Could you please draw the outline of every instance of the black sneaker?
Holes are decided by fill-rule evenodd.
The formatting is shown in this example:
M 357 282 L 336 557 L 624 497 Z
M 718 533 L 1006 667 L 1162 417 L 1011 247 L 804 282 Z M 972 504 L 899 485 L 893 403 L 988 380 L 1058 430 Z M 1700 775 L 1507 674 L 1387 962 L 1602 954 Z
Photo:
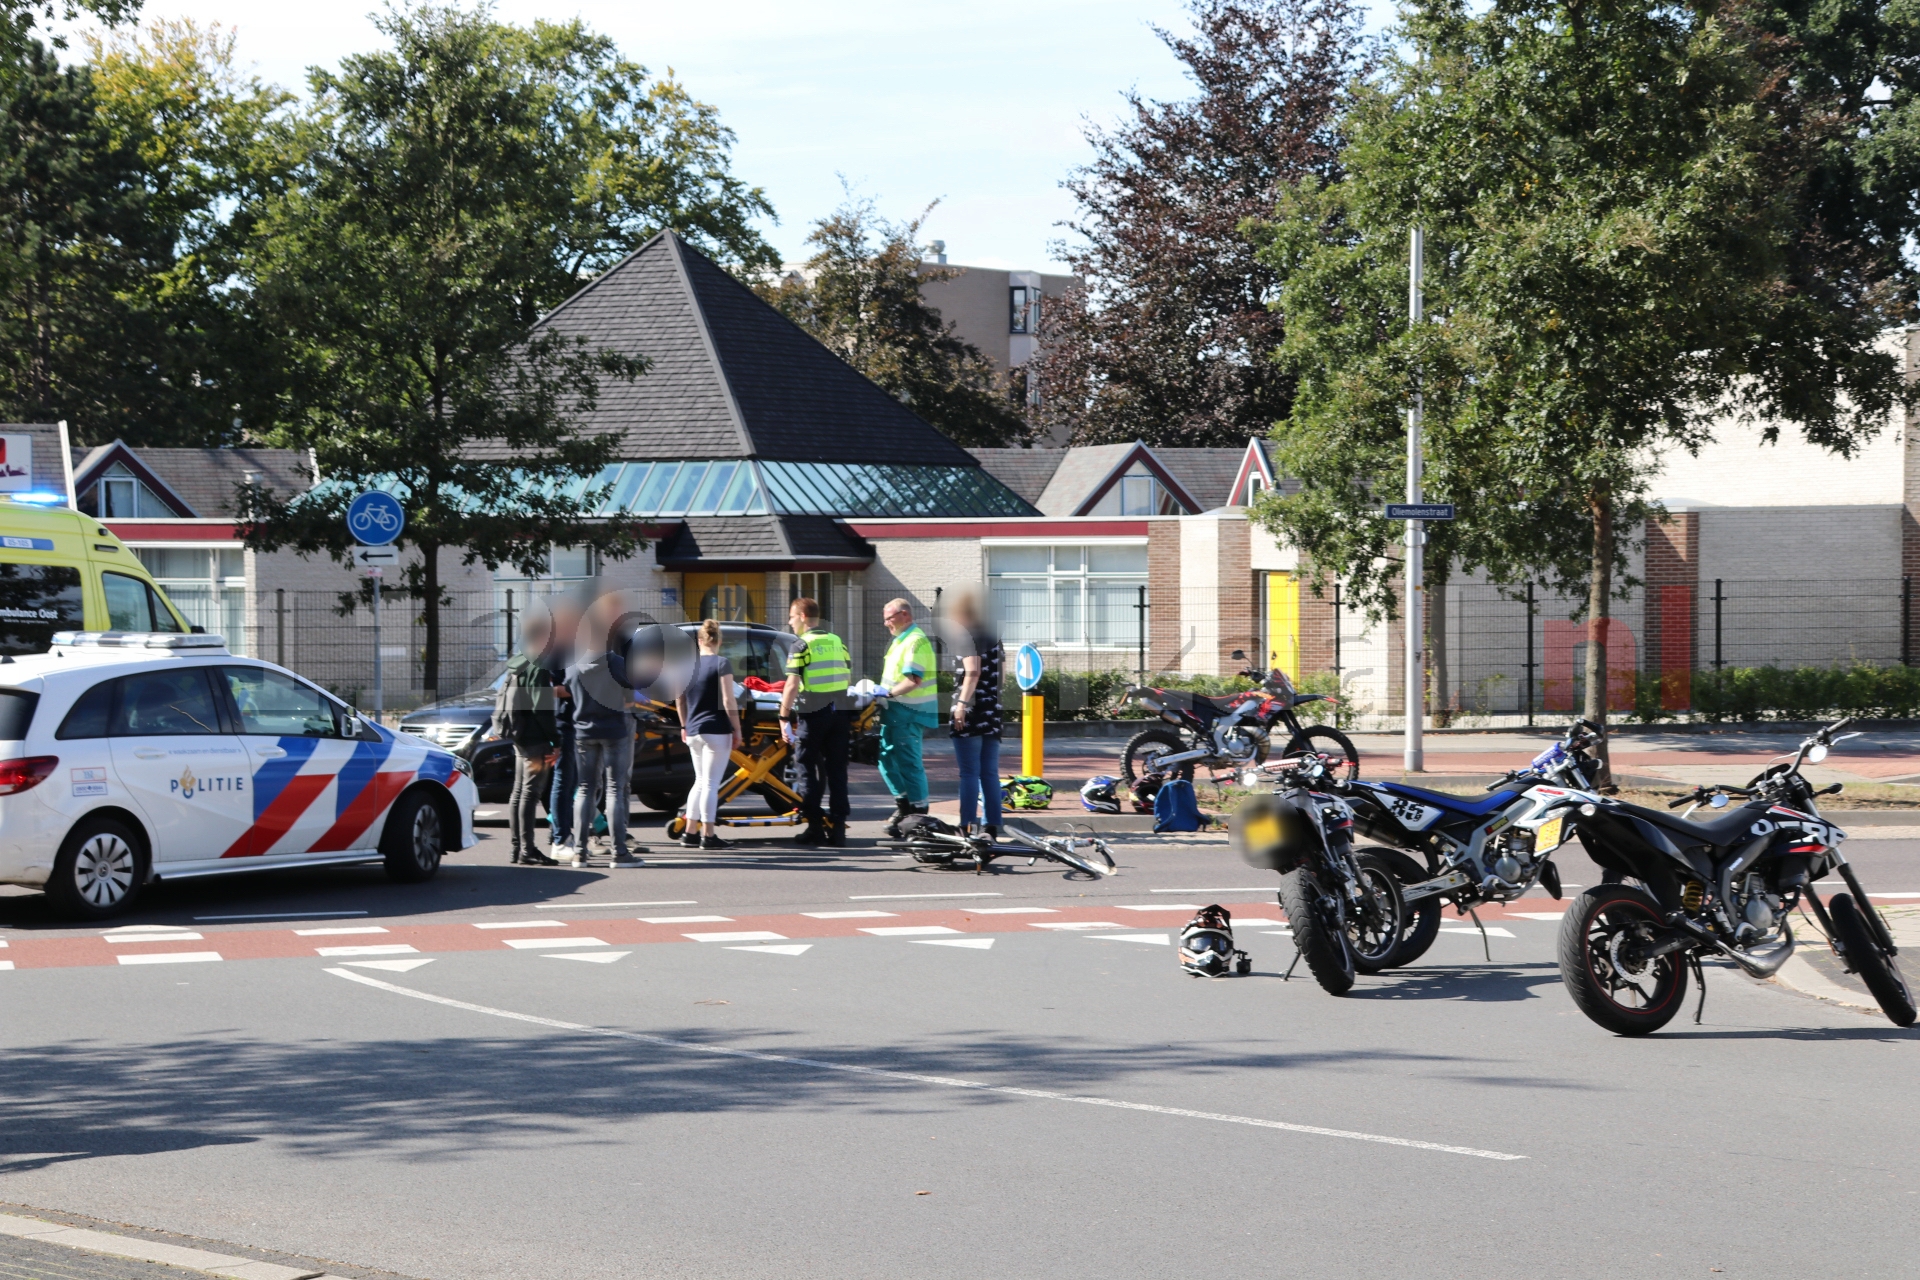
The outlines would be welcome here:
M 842 848 L 846 846 L 846 839 L 844 826 L 836 826 L 827 833 L 822 843 L 828 847 Z
M 543 866 L 550 867 L 560 865 L 554 860 L 538 850 L 522 854 L 519 860 L 519 865 Z
M 680 839 L 679 843 L 688 848 L 701 848 L 701 836 L 690 827 Z
M 828 834 L 818 825 L 809 825 L 793 837 L 796 843 L 808 845 L 820 845 L 826 843 Z
M 726 841 L 715 835 L 704 835 L 699 838 L 698 847 L 703 850 L 721 849 L 730 847 L 730 842 Z

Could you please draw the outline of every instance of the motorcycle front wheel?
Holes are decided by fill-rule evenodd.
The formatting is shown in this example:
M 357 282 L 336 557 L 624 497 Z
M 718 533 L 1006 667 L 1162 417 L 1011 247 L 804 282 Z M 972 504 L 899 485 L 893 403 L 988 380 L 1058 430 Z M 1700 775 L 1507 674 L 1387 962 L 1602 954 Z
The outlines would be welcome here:
M 1280 903 L 1287 916 L 1294 944 L 1318 983 L 1330 994 L 1345 995 L 1354 985 L 1356 971 L 1345 933 L 1335 921 L 1327 920 L 1319 906 L 1320 890 L 1308 870 L 1299 869 L 1282 876 L 1279 889 Z
M 1916 1021 L 1916 1010 L 1912 995 L 1892 956 L 1886 955 L 1877 944 L 1871 926 L 1850 894 L 1834 895 L 1827 904 L 1836 939 L 1839 943 L 1847 966 L 1860 977 L 1891 1021 L 1901 1027 L 1911 1026 Z
M 1663 915 L 1656 901 L 1642 890 L 1620 884 L 1602 884 L 1580 893 L 1564 916 L 1558 942 L 1558 962 L 1563 981 L 1578 1008 L 1599 1026 L 1621 1035 L 1646 1035 L 1663 1027 L 1680 1011 L 1689 982 L 1684 951 L 1646 959 L 1637 950 L 1665 929 Z
M 1345 760 L 1344 770 L 1336 765 L 1335 772 L 1344 781 L 1352 781 L 1359 776 L 1360 758 L 1356 747 L 1348 737 L 1332 726 L 1316 725 L 1302 730 L 1290 739 L 1283 754 L 1288 758 L 1307 751 L 1332 757 L 1336 761 Z
M 1158 760 L 1164 756 L 1186 752 L 1190 749 L 1178 733 L 1169 728 L 1156 727 L 1143 730 L 1128 741 L 1123 751 L 1121 770 L 1123 780 L 1130 784 L 1151 773 L 1165 772 L 1158 767 Z M 1191 781 L 1194 775 L 1194 764 L 1190 761 L 1178 766 L 1175 776 Z
M 1395 964 L 1407 923 L 1407 910 L 1400 895 L 1397 878 L 1387 862 L 1372 854 L 1357 854 L 1364 902 L 1356 908 L 1350 908 L 1346 923 L 1347 941 L 1355 969 L 1360 973 L 1375 974 Z

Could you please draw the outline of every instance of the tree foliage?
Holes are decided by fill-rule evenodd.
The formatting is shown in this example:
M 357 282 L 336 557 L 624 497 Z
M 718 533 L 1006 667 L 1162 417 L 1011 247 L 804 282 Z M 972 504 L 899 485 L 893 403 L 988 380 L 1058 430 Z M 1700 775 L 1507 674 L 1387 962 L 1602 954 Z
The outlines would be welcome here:
M 441 548 L 457 548 L 467 562 L 539 572 L 552 544 L 590 544 L 616 559 L 636 549 L 639 530 L 628 521 L 587 519 L 605 495 L 592 481 L 618 450 L 619 438 L 581 436 L 574 423 L 594 405 L 602 380 L 638 377 L 641 362 L 545 331 L 528 337 L 541 311 L 565 288 L 565 264 L 578 249 L 579 155 L 547 73 L 557 49 L 531 59 L 526 34 L 453 9 L 391 13 L 379 23 L 394 48 L 346 59 L 338 73 L 314 73 L 315 109 L 299 126 L 300 155 L 292 183 L 261 214 L 251 266 L 256 304 L 287 337 L 286 356 L 295 369 L 274 441 L 314 451 L 323 484 L 293 499 L 258 490 L 246 494 L 247 544 L 262 551 L 288 546 L 345 560 L 352 544 L 341 516 L 352 494 L 367 487 L 387 488 L 407 510 L 404 542 L 420 552 L 401 588 L 423 605 L 426 689 L 438 687 Z
M 968 446 L 1005 446 L 1029 441 L 1031 432 L 1005 379 L 978 348 L 965 341 L 920 292 L 924 283 L 955 278 L 959 271 L 926 263 L 918 238 L 926 213 L 901 224 L 882 219 L 869 200 L 851 199 L 816 223 L 807 240 L 814 249 L 803 271 L 760 283 L 760 293 L 817 340 L 956 442 Z
M 1279 279 L 1239 230 L 1245 220 L 1269 215 L 1282 192 L 1303 178 L 1332 179 L 1339 171 L 1336 121 L 1350 83 L 1368 69 L 1372 52 L 1361 31 L 1364 10 L 1347 0 L 1191 0 L 1192 37 L 1158 31 L 1199 91 L 1192 99 L 1160 103 L 1129 92 L 1125 123 L 1087 131 L 1095 159 L 1065 182 L 1079 209 L 1069 228 L 1079 239 L 1061 251 L 1084 282 L 1042 316 L 1038 424 L 1082 443 L 1133 441 L 1176 446 L 1233 446 L 1266 431 L 1291 403 L 1292 377 L 1266 357 L 1283 336 L 1283 316 L 1270 309 Z

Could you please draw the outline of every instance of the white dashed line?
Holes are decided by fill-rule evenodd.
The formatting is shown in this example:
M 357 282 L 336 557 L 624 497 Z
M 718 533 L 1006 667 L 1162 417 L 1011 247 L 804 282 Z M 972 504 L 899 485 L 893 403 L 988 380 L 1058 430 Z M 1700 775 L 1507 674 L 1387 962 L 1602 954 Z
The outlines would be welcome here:
M 12 971 L 15 967 L 14 962 L 10 961 L 0 961 L 0 970 Z
M 589 901 L 547 904 L 537 904 L 534 909 L 578 909 L 587 908 L 598 909 L 698 905 L 696 900 L 672 900 L 667 901 L 599 902 Z
M 848 901 L 883 900 L 936 899 L 952 899 L 1001 897 L 1005 895 L 997 892 L 976 892 L 971 893 L 903 894 L 869 895 L 850 895 Z
M 498 930 L 536 928 L 565 928 L 564 922 L 556 920 L 536 920 L 532 921 L 500 922 L 474 922 L 473 927 L 483 930 Z
M 913 940 L 916 945 L 934 945 L 983 950 L 992 948 L 994 942 L 993 938 L 940 938 L 938 939 L 919 939 Z
M 643 922 L 653 924 L 698 923 L 721 922 L 730 922 L 734 918 L 718 915 L 692 915 L 688 916 L 652 917 L 638 918 Z
M 1169 894 L 1177 893 L 1202 895 L 1206 894 L 1255 892 L 1260 893 L 1272 893 L 1277 891 L 1277 886 L 1270 885 L 1250 888 L 1174 889 L 1152 889 L 1148 892 L 1158 894 L 1162 893 Z
M 204 935 L 197 932 L 169 932 L 167 933 L 145 933 L 105 937 L 104 940 L 110 944 L 190 941 L 204 940 Z
M 1133 942 L 1166 945 L 1170 945 L 1170 937 L 1165 934 L 1103 934 L 1101 935 L 1086 935 L 1094 940 L 1121 940 Z
M 593 951 L 580 953 L 548 953 L 540 958 L 562 959 L 604 964 L 609 964 L 617 961 L 632 953 L 623 951 Z
M 769 953 L 790 956 L 797 956 L 809 950 L 813 944 L 777 944 L 773 945 L 753 945 L 731 946 L 724 949 Z
M 877 910 L 853 910 L 851 911 L 805 912 L 799 913 L 805 917 L 821 919 L 892 918 L 896 913 Z
M 544 937 L 525 939 L 502 939 L 507 947 L 518 949 L 585 947 L 603 947 L 609 945 L 602 940 L 590 937 L 574 937 L 560 938 Z
M 181 963 L 214 962 L 222 960 L 222 956 L 217 952 L 203 951 L 201 952 L 183 952 L 136 954 L 124 954 L 117 957 L 120 965 L 136 965 Z
M 1058 913 L 1058 909 L 1041 907 L 981 907 L 966 909 L 975 914 L 1039 914 L 1043 913 L 1052 914 Z
M 1509 912 L 1508 915 L 1539 921 L 1557 921 L 1564 918 L 1565 912 Z
M 192 917 L 195 922 L 214 922 L 229 921 L 315 919 L 365 916 L 371 913 L 366 910 L 339 910 L 333 911 L 298 912 L 280 912 Z
M 922 926 L 864 927 L 858 931 L 879 937 L 900 937 L 920 935 L 944 935 L 958 934 L 959 930 L 943 926 Z
M 378 926 L 345 926 L 294 930 L 295 936 L 320 936 L 384 934 L 388 932 L 386 928 Z
M 1052 930 L 1111 930 L 1123 927 L 1114 922 L 1029 922 L 1029 927 Z
M 982 1082 L 683 1041 L 647 1034 L 578 1024 L 470 1003 L 399 986 L 342 968 L 332 968 L 328 973 L 369 987 L 463 1011 L 535 1025 L 572 1034 L 587 1034 L 694 1053 L 904 1082 L 1038 1100 L 1053 1101 L 1225 1123 L 1503 1161 L 1525 1159 L 1522 1155 L 1425 1141 L 1221 1113 L 1208 1112 Z
M 408 944 L 383 944 L 324 947 L 316 947 L 317 954 L 324 957 L 367 956 L 409 954 L 417 954 L 417 949 Z
M 430 956 L 404 960 L 380 960 L 346 961 L 351 967 L 402 973 L 408 972 L 434 962 Z
M 739 931 L 735 932 L 710 932 L 686 933 L 681 936 L 700 942 L 740 942 L 763 941 L 786 941 L 785 935 L 764 931 Z
M 1197 911 L 1201 909 L 1199 904 L 1149 904 L 1145 905 L 1118 905 L 1113 909 L 1142 912 L 1157 911 Z

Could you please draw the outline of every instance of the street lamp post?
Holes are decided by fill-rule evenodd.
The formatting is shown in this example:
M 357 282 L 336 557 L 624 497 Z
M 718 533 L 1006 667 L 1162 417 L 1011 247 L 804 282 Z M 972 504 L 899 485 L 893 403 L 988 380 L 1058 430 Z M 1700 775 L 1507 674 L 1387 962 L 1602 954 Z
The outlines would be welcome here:
M 1404 747 L 1404 769 L 1411 773 L 1424 772 L 1423 729 L 1425 707 L 1423 638 L 1424 628 L 1423 570 L 1424 521 L 1410 518 L 1406 523 L 1406 717 Z M 1423 460 L 1421 439 L 1423 396 L 1417 376 L 1408 415 L 1406 500 L 1410 505 L 1423 503 Z M 1410 329 L 1423 321 L 1423 231 L 1415 227 L 1410 236 L 1409 291 Z

